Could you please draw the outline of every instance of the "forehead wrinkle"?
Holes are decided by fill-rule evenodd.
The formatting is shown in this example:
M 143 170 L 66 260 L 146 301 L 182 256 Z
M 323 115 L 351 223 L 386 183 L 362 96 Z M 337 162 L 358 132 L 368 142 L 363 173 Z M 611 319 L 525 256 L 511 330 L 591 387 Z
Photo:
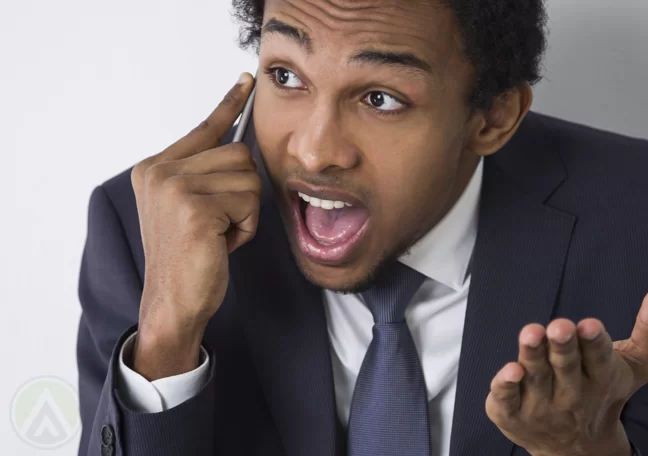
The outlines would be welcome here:
M 427 75 L 413 69 L 393 67 L 399 71 L 407 72 L 427 80 L 432 79 L 438 82 L 442 80 L 441 71 L 452 57 L 436 46 L 430 45 L 430 41 L 452 40 L 452 18 L 443 13 L 441 15 L 433 14 L 435 10 L 449 12 L 446 0 L 408 0 L 405 7 L 402 3 L 385 4 L 384 0 L 349 1 L 349 0 L 269 0 L 266 12 L 267 16 L 275 16 L 308 33 L 312 40 L 313 48 L 324 50 L 327 46 L 327 32 L 337 36 L 344 46 L 350 45 L 354 47 L 349 54 L 349 58 L 358 51 L 399 52 L 412 53 L 428 63 L 435 70 Z M 314 22 L 324 27 L 325 32 L 311 28 Z M 421 17 L 429 17 L 426 27 L 422 28 Z M 417 24 L 417 28 L 412 28 L 412 23 Z
M 370 25 L 383 25 L 396 30 L 392 33 L 402 34 L 411 27 L 411 22 L 407 20 L 407 16 L 418 17 L 428 8 L 421 6 L 431 0 L 419 0 L 413 3 L 420 7 L 412 11 L 401 5 L 395 4 L 386 5 L 382 2 L 374 0 L 364 1 L 352 1 L 310 0 L 279 0 L 325 26 L 332 31 L 356 31 L 358 25 L 364 23 Z M 341 6 L 337 3 L 348 3 L 348 5 Z
M 411 46 L 405 46 L 401 39 L 394 40 L 394 38 L 407 37 L 419 43 L 422 49 L 428 54 L 433 53 L 437 54 L 433 46 L 429 46 L 429 41 L 434 38 L 432 34 L 434 30 L 438 30 L 446 27 L 444 18 L 431 19 L 422 35 L 416 35 L 411 21 L 425 13 L 429 14 L 431 9 L 448 9 L 443 4 L 444 0 L 408 0 L 408 9 L 399 4 L 375 6 L 381 0 L 371 0 L 359 2 L 349 2 L 354 9 L 350 10 L 339 7 L 333 0 L 274 0 L 270 2 L 266 11 L 267 15 L 278 15 L 290 18 L 295 25 L 301 28 L 309 34 L 315 44 L 316 39 L 312 29 L 296 17 L 300 14 L 322 25 L 331 32 L 344 34 L 358 42 L 363 43 L 363 34 L 367 35 L 364 39 L 364 43 L 373 44 L 377 43 L 376 36 L 388 35 L 383 44 L 407 48 L 412 51 Z M 288 12 L 281 9 L 275 11 L 270 5 L 280 5 L 287 6 Z M 405 11 L 406 14 L 394 14 L 394 10 Z M 359 16 L 355 11 L 363 11 L 366 13 Z M 366 11 L 373 11 L 376 13 L 367 15 Z M 334 9 L 338 14 L 332 13 L 329 9 Z M 387 30 L 376 30 L 382 26 Z M 412 11 L 412 4 L 418 7 Z M 325 9 L 324 4 L 332 6 Z M 325 43 L 319 42 L 320 47 Z M 433 60 L 438 60 L 439 55 Z

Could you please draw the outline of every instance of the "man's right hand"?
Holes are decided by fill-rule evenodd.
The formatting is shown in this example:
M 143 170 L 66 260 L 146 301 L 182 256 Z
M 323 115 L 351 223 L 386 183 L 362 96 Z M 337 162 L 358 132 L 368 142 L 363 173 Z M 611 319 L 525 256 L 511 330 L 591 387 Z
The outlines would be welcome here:
M 139 325 L 130 366 L 150 381 L 191 371 L 198 366 L 200 347 L 206 325 L 222 303 L 228 284 L 228 254 L 252 239 L 256 231 L 260 206 L 261 180 L 249 149 L 240 142 L 218 147 L 242 110 L 253 86 L 253 79 L 248 73 L 236 84 L 209 117 L 187 135 L 160 153 L 144 160 L 135 166 L 131 176 L 136 199 L 146 263 L 145 279 L 139 317 Z

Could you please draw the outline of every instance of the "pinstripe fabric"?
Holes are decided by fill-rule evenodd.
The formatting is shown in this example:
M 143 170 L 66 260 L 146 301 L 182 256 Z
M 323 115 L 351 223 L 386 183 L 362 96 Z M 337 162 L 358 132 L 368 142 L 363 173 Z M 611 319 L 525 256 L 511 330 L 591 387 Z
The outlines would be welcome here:
M 144 255 L 129 169 L 97 188 L 88 206 L 88 233 L 79 278 L 79 298 L 83 311 L 79 326 L 77 353 L 82 431 L 78 456 L 100 456 L 104 424 L 114 428 L 114 456 L 344 456 L 346 436 L 335 414 L 335 395 L 325 315 L 320 290 L 301 276 L 291 257 L 280 218 L 270 218 L 271 188 L 264 184 L 261 218 L 255 238 L 230 256 L 230 286 L 223 304 L 206 329 L 204 341 L 213 362 L 207 384 L 193 399 L 162 413 L 140 414 L 130 410 L 120 401 L 117 354 L 124 340 L 136 329 L 145 269 Z M 507 362 L 517 357 L 517 335 L 525 323 L 536 322 L 545 324 L 555 317 L 601 319 L 613 340 L 628 338 L 646 288 L 648 273 L 648 178 L 648 142 L 597 131 L 530 112 L 506 148 L 486 158 L 479 224 L 461 352 L 449 456 L 529 456 L 528 452 L 509 441 L 486 416 L 484 404 L 492 377 Z M 648 387 L 642 388 L 628 401 L 620 417 L 637 454 L 648 456 Z
M 395 263 L 363 297 L 374 318 L 373 338 L 361 367 L 352 400 L 348 433 L 348 456 L 401 456 L 430 456 L 430 430 L 427 407 L 427 398 L 424 377 L 417 351 L 405 319 L 405 310 L 411 299 L 424 280 L 423 275 L 400 263 Z

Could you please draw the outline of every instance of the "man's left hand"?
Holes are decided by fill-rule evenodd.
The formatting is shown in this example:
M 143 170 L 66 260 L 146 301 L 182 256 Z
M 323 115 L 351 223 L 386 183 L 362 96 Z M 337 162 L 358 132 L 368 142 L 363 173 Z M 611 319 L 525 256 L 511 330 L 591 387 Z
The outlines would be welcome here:
M 486 414 L 510 440 L 534 456 L 631 456 L 631 448 L 619 417 L 626 402 L 639 388 L 648 383 L 648 298 L 647 294 L 637 317 L 635 326 L 629 339 L 613 342 L 600 321 L 595 319 L 586 319 L 577 324 L 565 319 L 553 320 L 546 328 L 537 324 L 526 325 L 520 333 L 518 362 L 509 363 L 494 377 L 486 403 Z

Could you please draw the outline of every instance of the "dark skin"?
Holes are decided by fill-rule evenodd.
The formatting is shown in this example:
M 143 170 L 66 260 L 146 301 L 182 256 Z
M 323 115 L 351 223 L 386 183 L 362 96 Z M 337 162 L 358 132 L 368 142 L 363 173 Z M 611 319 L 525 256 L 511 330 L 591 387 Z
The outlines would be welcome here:
M 440 220 L 456 202 L 472 176 L 480 158 L 498 152 L 515 133 L 532 104 L 532 90 L 526 82 L 497 97 L 489 111 L 474 109 L 468 104 L 474 84 L 474 71 L 462 52 L 461 39 L 452 11 L 433 2 L 386 0 L 347 1 L 267 0 L 260 53 L 260 74 L 254 113 L 257 138 L 278 198 L 292 251 L 303 274 L 322 288 L 351 292 L 367 284 L 380 265 L 401 255 Z M 253 85 L 249 79 L 234 87 L 206 121 L 164 151 L 141 162 L 132 172 L 147 262 L 138 333 L 132 359 L 132 367 L 150 381 L 196 369 L 199 348 L 208 320 L 218 311 L 228 285 L 228 255 L 253 237 L 258 221 L 261 183 L 249 150 L 244 144 L 219 145 L 245 103 Z M 630 455 L 629 443 L 619 419 L 621 407 L 637 389 L 648 382 L 648 302 L 646 298 L 630 339 L 613 343 L 597 319 L 576 323 L 557 319 L 546 328 L 531 323 L 521 331 L 519 362 L 507 365 L 496 375 L 486 405 L 487 414 L 506 436 L 535 456 Z M 370 213 L 370 230 L 355 253 L 338 264 L 322 264 L 303 254 L 297 245 L 290 213 L 287 179 L 297 177 L 312 184 L 344 189 L 362 203 Z
M 300 42 L 281 32 L 267 32 L 262 35 L 259 64 L 262 71 L 278 67 L 290 71 L 289 90 L 277 89 L 265 74 L 259 78 L 255 108 L 255 123 L 257 138 L 279 197 L 287 231 L 300 269 L 313 282 L 328 289 L 351 290 L 366 282 L 383 260 L 396 258 L 436 224 L 454 204 L 468 183 L 481 157 L 495 152 L 513 135 L 530 106 L 532 95 L 528 86 L 523 86 L 501 99 L 491 113 L 473 110 L 468 103 L 473 83 L 472 68 L 462 55 L 457 27 L 449 9 L 430 6 L 424 2 L 404 5 L 397 1 L 362 2 L 362 7 L 354 7 L 352 2 L 331 2 L 319 3 L 271 0 L 266 2 L 265 23 L 273 19 L 289 25 L 309 36 Z M 297 176 L 308 182 L 346 189 L 360 198 L 371 214 L 371 230 L 355 257 L 343 264 L 331 266 L 312 261 L 295 246 L 295 233 L 288 214 L 288 193 L 284 184 L 290 176 Z M 352 56 L 364 50 L 410 53 L 426 63 L 428 71 L 405 65 L 369 63 L 350 63 Z M 387 103 L 377 113 L 370 97 L 374 93 L 388 94 Z M 282 113 L 272 116 L 264 113 Z

